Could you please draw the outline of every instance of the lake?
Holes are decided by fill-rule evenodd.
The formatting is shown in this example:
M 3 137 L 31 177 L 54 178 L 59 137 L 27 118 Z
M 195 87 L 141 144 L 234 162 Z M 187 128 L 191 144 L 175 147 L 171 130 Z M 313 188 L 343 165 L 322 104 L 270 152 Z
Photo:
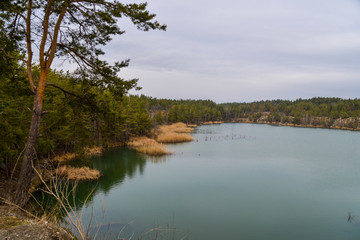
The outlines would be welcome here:
M 251 124 L 230 124 L 206 125 L 196 128 L 193 134 L 194 142 L 169 145 L 174 154 L 169 156 L 155 158 L 142 155 L 128 149 L 121 149 L 109 151 L 102 156 L 94 159 L 94 167 L 102 172 L 103 176 L 97 184 L 89 182 L 80 183 L 77 198 L 79 208 L 90 190 L 95 187 L 95 192 L 84 206 L 84 218 L 90 219 L 93 212 L 92 224 L 97 226 L 100 235 L 106 233 L 109 238 L 118 236 L 135 239 L 142 235 L 155 232 L 154 228 L 169 229 L 159 231 L 167 239 L 168 234 L 176 235 L 174 239 L 217 240 L 221 239 L 234 240 L 242 239 L 249 240 L 277 240 L 282 239 L 303 240 L 360 239 L 360 132 L 305 128 L 281 127 Z

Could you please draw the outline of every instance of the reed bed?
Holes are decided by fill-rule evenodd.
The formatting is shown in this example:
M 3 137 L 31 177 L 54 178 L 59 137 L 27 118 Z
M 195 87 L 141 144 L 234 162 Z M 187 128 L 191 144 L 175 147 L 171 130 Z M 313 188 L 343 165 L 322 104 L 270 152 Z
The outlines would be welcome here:
M 86 180 L 94 180 L 99 179 L 101 175 L 99 171 L 95 169 L 91 169 L 87 167 L 76 168 L 74 167 L 66 166 L 62 166 L 54 170 L 55 176 L 67 178 L 69 180 L 81 181 Z
M 159 132 L 157 137 L 156 140 L 161 143 L 177 143 L 193 141 L 194 140 L 192 136 L 190 134 L 193 130 L 193 128 L 187 126 L 186 124 L 182 123 L 175 123 L 171 125 L 164 125 L 159 127 L 158 132 Z
M 162 133 L 157 136 L 157 141 L 161 143 L 174 143 L 189 142 L 194 140 L 194 138 L 188 133 L 181 133 L 173 132 L 170 132 L 166 133 Z
M 159 156 L 164 155 L 171 154 L 163 143 L 176 143 L 193 141 L 194 140 L 190 134 L 194 129 L 190 127 L 183 123 L 176 123 L 171 125 L 163 125 L 158 127 L 154 132 L 156 140 L 145 137 L 137 137 L 131 138 L 127 145 L 133 148 L 137 151 L 151 156 Z
M 87 147 L 84 149 L 85 151 L 86 156 L 94 156 L 101 155 L 103 151 L 103 148 L 101 147 L 93 147 L 91 148 Z
M 62 163 L 67 162 L 72 160 L 76 157 L 75 153 L 67 153 L 62 155 L 56 156 L 52 159 L 52 160 L 57 163 Z
M 167 150 L 166 145 L 159 143 L 153 139 L 152 139 L 145 137 L 135 137 L 137 138 L 133 138 L 129 141 L 128 146 L 133 148 L 138 152 L 153 156 L 159 156 L 164 155 L 171 154 L 171 152 Z
M 171 152 L 167 151 L 166 146 L 162 144 L 159 143 L 155 145 L 150 145 L 140 146 L 135 149 L 139 152 L 152 156 L 160 156 L 164 155 L 171 154 Z
M 161 133 L 175 132 L 176 133 L 189 133 L 193 132 L 194 129 L 192 127 L 188 127 L 185 123 L 178 122 L 180 123 L 176 123 L 169 125 L 163 125 L 159 127 L 158 131 Z
M 76 158 L 76 154 L 74 153 L 64 153 L 66 154 L 59 155 L 52 158 L 52 161 L 59 164 L 63 163 L 68 162 L 75 159 Z M 85 155 L 89 157 L 92 156 L 101 155 L 103 150 L 103 148 L 101 147 L 91 147 L 93 148 L 86 147 L 85 149 L 84 147 Z
M 202 125 L 208 125 L 217 124 L 221 124 L 225 122 L 222 121 L 211 121 L 207 122 L 203 122 Z

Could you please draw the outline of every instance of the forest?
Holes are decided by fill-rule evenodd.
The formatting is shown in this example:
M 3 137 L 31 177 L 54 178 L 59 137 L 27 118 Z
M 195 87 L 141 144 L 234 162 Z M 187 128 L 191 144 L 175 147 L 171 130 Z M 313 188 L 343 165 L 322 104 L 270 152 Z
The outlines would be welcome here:
M 228 121 L 237 120 L 264 123 L 286 123 L 305 126 L 306 125 L 329 128 L 342 128 L 356 129 L 359 127 L 360 105 L 360 99 L 346 99 L 326 97 L 317 97 L 309 99 L 298 99 L 293 101 L 287 100 L 277 100 L 261 101 L 249 103 L 233 103 L 221 104 L 224 110 L 223 120 Z
M 43 159 L 50 159 L 62 154 L 73 153 L 81 160 L 85 159 L 84 149 L 94 147 L 105 148 L 125 145 L 131 137 L 142 136 L 152 137 L 152 130 L 160 125 L 180 122 L 195 125 L 224 122 L 237 122 L 279 124 L 298 126 L 351 129 L 359 129 L 360 99 L 349 99 L 317 97 L 310 99 L 284 100 L 272 100 L 247 103 L 217 103 L 211 100 L 171 99 L 162 99 L 141 95 L 129 95 L 129 89 L 141 89 L 137 84 L 137 79 L 121 79 L 121 69 L 129 65 L 129 59 L 110 63 L 104 60 L 102 47 L 111 41 L 112 37 L 124 33 L 116 23 L 119 18 L 126 17 L 141 31 L 166 30 L 166 25 L 161 24 L 155 20 L 156 15 L 149 12 L 146 3 L 136 4 L 123 4 L 117 1 L 56 1 L 43 1 L 39 0 L 19 1 L 0 1 L 0 104 L 0 166 L 1 176 L 6 180 L 15 176 L 17 187 L 12 193 L 14 202 L 22 207 L 28 199 L 28 193 L 34 174 L 34 165 L 38 168 Z M 74 72 L 59 70 L 52 66 L 53 61 L 64 59 L 78 67 Z M 243 96 L 237 96 L 240 101 Z
M 280 227 L 272 239 L 295 233 L 304 236 L 313 232 L 332 237 L 334 229 L 347 230 L 356 213 L 356 200 L 350 210 L 349 199 L 356 199 L 357 159 L 357 139 L 360 128 L 360 99 L 345 99 L 350 93 L 335 90 L 335 97 L 318 90 L 310 99 L 296 99 L 292 96 L 309 96 L 309 91 L 296 93 L 288 90 L 297 86 L 312 87 L 317 84 L 305 85 L 313 80 L 329 81 L 341 87 L 353 73 L 345 74 L 331 64 L 324 64 L 334 52 L 341 52 L 340 43 L 348 43 L 350 34 L 332 34 L 335 26 L 327 27 L 332 31 L 318 37 L 313 30 L 306 40 L 306 34 L 289 34 L 294 28 L 281 30 L 284 21 L 279 14 L 291 15 L 286 6 L 265 8 L 270 14 L 258 14 L 259 3 L 243 3 L 244 15 L 232 4 L 219 4 L 215 1 L 200 5 L 184 1 L 150 3 L 138 1 L 103 0 L 0 0 L 0 239 L 113 239 L 105 236 L 113 227 L 118 239 L 178 239 L 174 236 L 185 229 L 183 239 L 238 239 L 240 234 L 244 239 L 255 239 L 253 233 L 269 237 L 276 223 Z M 150 80 L 147 86 L 164 90 L 157 96 L 141 95 L 138 76 Z M 294 6 L 293 13 L 302 12 L 295 24 L 305 22 L 313 27 L 317 21 L 303 21 L 303 16 L 312 16 Z M 329 39 L 319 53 L 316 43 L 312 48 L 304 47 L 314 40 Z M 291 99 L 254 100 L 265 96 L 287 96 Z M 254 15 L 269 18 L 275 16 L 279 24 L 272 24 L 266 19 L 255 19 Z M 192 88 L 197 94 L 181 92 L 178 86 Z M 215 97 L 222 99 L 234 99 L 239 102 L 217 102 Z M 272 25 L 277 26 L 276 35 L 269 34 Z M 134 68 L 124 71 L 130 64 L 130 59 L 134 59 Z M 346 51 L 340 59 L 349 54 L 349 46 L 342 46 Z M 214 96 L 214 99 L 197 99 L 198 96 Z M 162 221 L 172 218 L 172 224 L 163 225 Z M 334 130 L 311 130 L 302 128 L 325 128 Z M 360 233 L 357 229 L 349 233 L 353 237 Z M 159 84 L 163 79 L 174 86 Z M 274 47 L 274 43 L 287 47 L 282 49 Z M 320 32 L 327 30 L 322 21 Z M 175 99 L 165 99 L 158 96 L 170 96 Z M 195 99 L 180 99 L 188 95 Z M 151 11 L 159 11 L 159 17 Z M 312 66 L 318 60 L 323 63 Z M 304 59 L 306 53 L 311 61 Z M 330 15 L 333 23 L 334 11 Z
M 190 124 L 201 124 L 211 122 L 246 122 L 278 124 L 285 123 L 323 127 L 339 126 L 354 129 L 359 128 L 360 104 L 360 99 L 322 98 L 318 97 L 310 99 L 260 101 L 248 103 L 224 103 L 218 104 L 210 100 L 181 100 L 159 99 L 142 95 L 138 96 L 130 95 L 119 96 L 108 90 L 86 84 L 74 73 L 51 70 L 49 74 L 49 81 L 58 87 L 49 87 L 45 94 L 44 109 L 46 113 L 43 118 L 36 150 L 39 158 L 49 158 L 69 152 L 76 152 L 81 156 L 84 147 L 101 146 L 105 148 L 114 143 L 124 144 L 133 136 L 150 136 L 152 128 L 162 124 L 169 124 L 179 122 Z M 31 107 L 33 95 L 28 87 L 25 68 L 15 61 L 2 62 L 2 67 L 0 86 L 0 133 L 2 137 L 0 143 L 0 166 L 5 175 L 9 176 L 24 148 L 31 118 Z M 39 74 L 36 68 L 33 75 Z
M 246 103 L 222 103 L 218 104 L 210 100 L 178 100 L 158 99 L 144 96 L 140 96 L 147 104 L 147 110 L 152 119 L 153 123 L 158 124 L 165 123 L 182 122 L 194 124 L 201 124 L 205 122 L 223 121 L 224 122 L 242 122 L 282 124 L 286 123 L 303 126 L 308 125 L 327 128 L 334 127 L 340 127 L 352 129 L 356 129 L 359 127 L 360 107 L 360 99 L 346 99 L 326 97 L 316 97 L 309 99 L 283 100 L 271 100 Z

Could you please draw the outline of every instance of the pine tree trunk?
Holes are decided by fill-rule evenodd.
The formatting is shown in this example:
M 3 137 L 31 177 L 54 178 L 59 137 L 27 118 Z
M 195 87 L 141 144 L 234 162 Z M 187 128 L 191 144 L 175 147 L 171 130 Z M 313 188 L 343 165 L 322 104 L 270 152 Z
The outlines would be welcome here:
M 30 127 L 26 144 L 25 145 L 24 155 L 22 163 L 19 177 L 16 190 L 13 196 L 13 202 L 22 207 L 24 206 L 29 199 L 29 194 L 28 192 L 30 188 L 34 172 L 33 166 L 36 159 L 37 159 L 36 152 L 36 147 L 38 139 L 39 133 L 40 122 L 42 114 L 43 98 L 44 91 L 46 82 L 47 73 L 45 71 L 41 73 L 38 88 L 34 97 L 34 102 Z

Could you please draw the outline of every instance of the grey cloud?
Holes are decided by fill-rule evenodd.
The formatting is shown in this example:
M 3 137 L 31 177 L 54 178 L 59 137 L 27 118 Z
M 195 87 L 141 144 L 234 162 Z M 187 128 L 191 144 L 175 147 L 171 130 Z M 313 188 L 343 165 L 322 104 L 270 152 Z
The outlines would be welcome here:
M 131 58 L 131 66 L 123 72 L 124 77 L 139 77 L 143 88 L 142 93 L 157 97 L 184 98 L 211 98 L 217 101 L 247 101 L 270 98 L 290 98 L 332 95 L 342 97 L 356 97 L 360 89 L 356 82 L 360 77 L 360 71 L 358 65 L 360 54 L 360 6 L 358 1 L 328 0 L 259 0 L 253 1 L 237 0 L 228 0 L 220 2 L 212 0 L 186 0 L 182 1 L 168 0 L 154 0 L 149 2 L 150 11 L 157 13 L 159 21 L 168 24 L 168 32 L 139 32 L 126 21 L 121 23 L 128 32 L 124 35 L 116 38 L 108 48 L 106 57 L 111 61 L 127 58 Z

